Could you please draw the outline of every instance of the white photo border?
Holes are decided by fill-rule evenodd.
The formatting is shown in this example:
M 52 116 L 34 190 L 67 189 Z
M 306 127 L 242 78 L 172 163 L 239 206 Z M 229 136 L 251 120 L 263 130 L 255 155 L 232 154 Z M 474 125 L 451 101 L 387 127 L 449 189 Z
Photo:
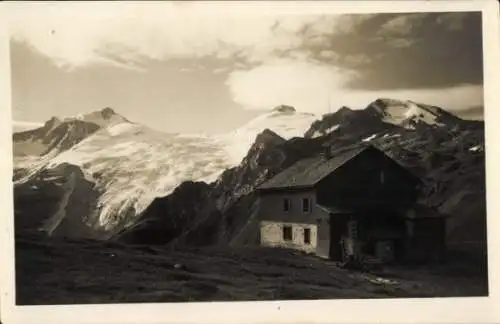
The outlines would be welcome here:
M 500 219 L 494 211 L 500 211 L 500 201 L 497 197 L 500 187 L 500 169 L 497 162 L 500 158 L 500 130 L 494 122 L 500 120 L 499 70 L 500 46 L 498 2 L 493 1 L 404 1 L 286 1 L 224 2 L 208 1 L 201 4 L 229 14 L 234 11 L 271 11 L 286 14 L 329 13 L 333 14 L 354 13 L 438 12 L 482 11 L 483 39 L 486 167 L 487 181 L 487 212 L 489 297 L 456 298 L 331 300 L 309 301 L 229 302 L 195 303 L 71 305 L 47 306 L 15 306 L 14 237 L 13 233 L 12 142 L 11 94 L 8 21 L 11 14 L 25 7 L 42 4 L 30 2 L 3 2 L 0 7 L 0 31 L 0 83 L 1 131 L 0 195 L 2 202 L 0 245 L 2 259 L 0 263 L 1 319 L 3 323 L 37 323 L 41 321 L 49 323 L 114 323 L 118 324 L 135 323 L 282 323 L 438 323 L 491 323 L 500 322 L 498 279 L 494 275 L 498 270 L 500 243 Z M 66 6 L 93 6 L 97 9 L 105 2 L 47 2 L 41 5 Z M 144 2 L 140 5 L 153 6 L 161 2 Z M 118 6 L 124 4 L 118 1 L 104 3 Z

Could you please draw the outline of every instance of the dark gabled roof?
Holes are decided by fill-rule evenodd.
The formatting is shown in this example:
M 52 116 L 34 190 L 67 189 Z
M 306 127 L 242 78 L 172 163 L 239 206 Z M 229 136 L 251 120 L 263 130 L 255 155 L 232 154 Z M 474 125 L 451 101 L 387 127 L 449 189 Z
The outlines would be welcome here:
M 362 145 L 347 150 L 340 153 L 334 157 L 329 159 L 324 156 L 317 156 L 300 160 L 287 169 L 267 181 L 257 188 L 259 190 L 273 189 L 304 188 L 311 187 L 353 158 L 372 146 Z

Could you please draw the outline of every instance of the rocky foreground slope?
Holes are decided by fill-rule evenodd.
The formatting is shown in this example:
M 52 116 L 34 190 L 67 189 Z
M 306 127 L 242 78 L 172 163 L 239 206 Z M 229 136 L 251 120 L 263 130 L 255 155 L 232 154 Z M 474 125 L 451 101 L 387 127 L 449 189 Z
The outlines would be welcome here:
M 21 305 L 43 305 L 121 303 L 145 303 L 202 301 L 237 301 L 370 298 L 419 298 L 488 296 L 488 280 L 481 262 L 464 263 L 462 259 L 442 267 L 401 269 L 384 268 L 370 273 L 365 273 L 341 269 L 321 259 L 292 251 L 268 248 L 189 248 L 171 249 L 165 246 L 136 246 L 114 242 L 103 242 L 63 239 L 54 237 L 44 240 L 34 237 L 24 236 L 16 241 L 16 304 Z

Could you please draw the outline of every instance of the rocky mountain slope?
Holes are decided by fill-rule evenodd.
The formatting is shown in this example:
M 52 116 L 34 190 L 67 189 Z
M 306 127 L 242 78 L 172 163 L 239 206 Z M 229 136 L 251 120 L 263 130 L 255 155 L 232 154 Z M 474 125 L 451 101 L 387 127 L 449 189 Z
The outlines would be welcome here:
M 375 145 L 420 176 L 426 184 L 420 194 L 420 201 L 451 215 L 448 225 L 448 237 L 451 242 L 485 241 L 486 235 L 485 169 L 484 150 L 484 122 L 462 120 L 440 108 L 417 103 L 385 99 L 381 99 L 369 104 L 364 110 L 352 110 L 345 107 L 314 122 L 303 136 L 285 140 L 270 130 L 263 131 L 258 137 L 241 164 L 224 172 L 217 181 L 209 186 L 199 183 L 184 183 L 176 194 L 162 198 L 157 198 L 143 214 L 143 221 L 116 236 L 119 240 L 136 243 L 150 242 L 142 238 L 148 237 L 159 226 L 170 226 L 169 235 L 162 236 L 155 242 L 176 245 L 202 245 L 219 244 L 246 245 L 256 241 L 257 226 L 253 209 L 256 200 L 253 193 L 255 187 L 300 159 L 330 150 L 334 153 L 346 147 L 365 142 Z
M 227 134 L 209 136 L 205 135 L 164 133 L 131 122 L 109 108 L 72 118 L 52 118 L 41 128 L 14 134 L 14 178 L 16 203 L 16 229 L 43 229 L 49 233 L 73 236 L 78 235 L 107 238 L 123 228 L 135 224 L 143 210 L 158 196 L 166 196 L 184 181 L 198 181 L 213 182 L 226 169 L 239 164 L 259 133 L 270 126 L 286 138 L 301 135 L 316 117 L 312 115 L 297 112 L 291 107 L 281 106 L 267 112 L 240 128 Z M 38 212 L 33 206 L 37 206 L 45 212 Z M 75 223 L 78 230 L 68 225 Z M 34 222 L 31 215 L 36 213 Z
M 256 200 L 253 191 L 256 186 L 301 159 L 329 150 L 334 154 L 348 146 L 369 143 L 377 146 L 421 177 L 426 184 L 419 195 L 421 201 L 451 215 L 448 225 L 449 240 L 456 242 L 484 241 L 486 228 L 484 122 L 463 120 L 439 108 L 409 101 L 378 99 L 359 111 L 344 107 L 319 119 L 314 115 L 298 113 L 290 106 L 277 107 L 229 134 L 210 136 L 162 133 L 131 122 L 109 110 L 97 112 L 78 118 L 48 121 L 42 128 L 14 135 L 15 165 L 14 179 L 15 187 L 16 230 L 43 230 L 49 234 L 119 240 L 131 243 L 185 245 L 245 245 L 256 242 L 257 224 L 253 213 Z M 37 149 L 25 149 L 32 144 Z
M 98 111 L 72 118 L 66 118 L 62 119 L 53 117 L 45 123 L 42 127 L 18 133 L 14 133 L 13 138 L 14 144 L 14 156 L 36 156 L 53 155 L 66 150 L 77 144 L 81 141 L 101 128 L 122 123 L 131 123 L 121 116 L 116 114 L 110 107 Z

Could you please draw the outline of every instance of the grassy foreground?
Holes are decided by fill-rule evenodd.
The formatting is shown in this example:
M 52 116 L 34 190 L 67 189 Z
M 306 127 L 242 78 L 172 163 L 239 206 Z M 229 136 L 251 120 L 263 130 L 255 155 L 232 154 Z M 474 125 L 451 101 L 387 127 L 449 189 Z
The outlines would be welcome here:
M 160 247 L 132 246 L 109 242 L 102 242 L 43 239 L 36 237 L 26 236 L 16 238 L 16 278 L 17 286 L 16 297 L 18 305 L 36 305 L 149 302 L 222 301 L 293 299 L 379 298 L 420 297 L 484 296 L 488 294 L 486 263 L 480 260 L 467 261 L 459 258 L 444 265 L 429 267 L 387 267 L 374 273 L 365 273 L 340 269 L 333 262 L 291 251 L 276 249 L 254 248 L 226 249 L 218 248 L 172 250 Z

